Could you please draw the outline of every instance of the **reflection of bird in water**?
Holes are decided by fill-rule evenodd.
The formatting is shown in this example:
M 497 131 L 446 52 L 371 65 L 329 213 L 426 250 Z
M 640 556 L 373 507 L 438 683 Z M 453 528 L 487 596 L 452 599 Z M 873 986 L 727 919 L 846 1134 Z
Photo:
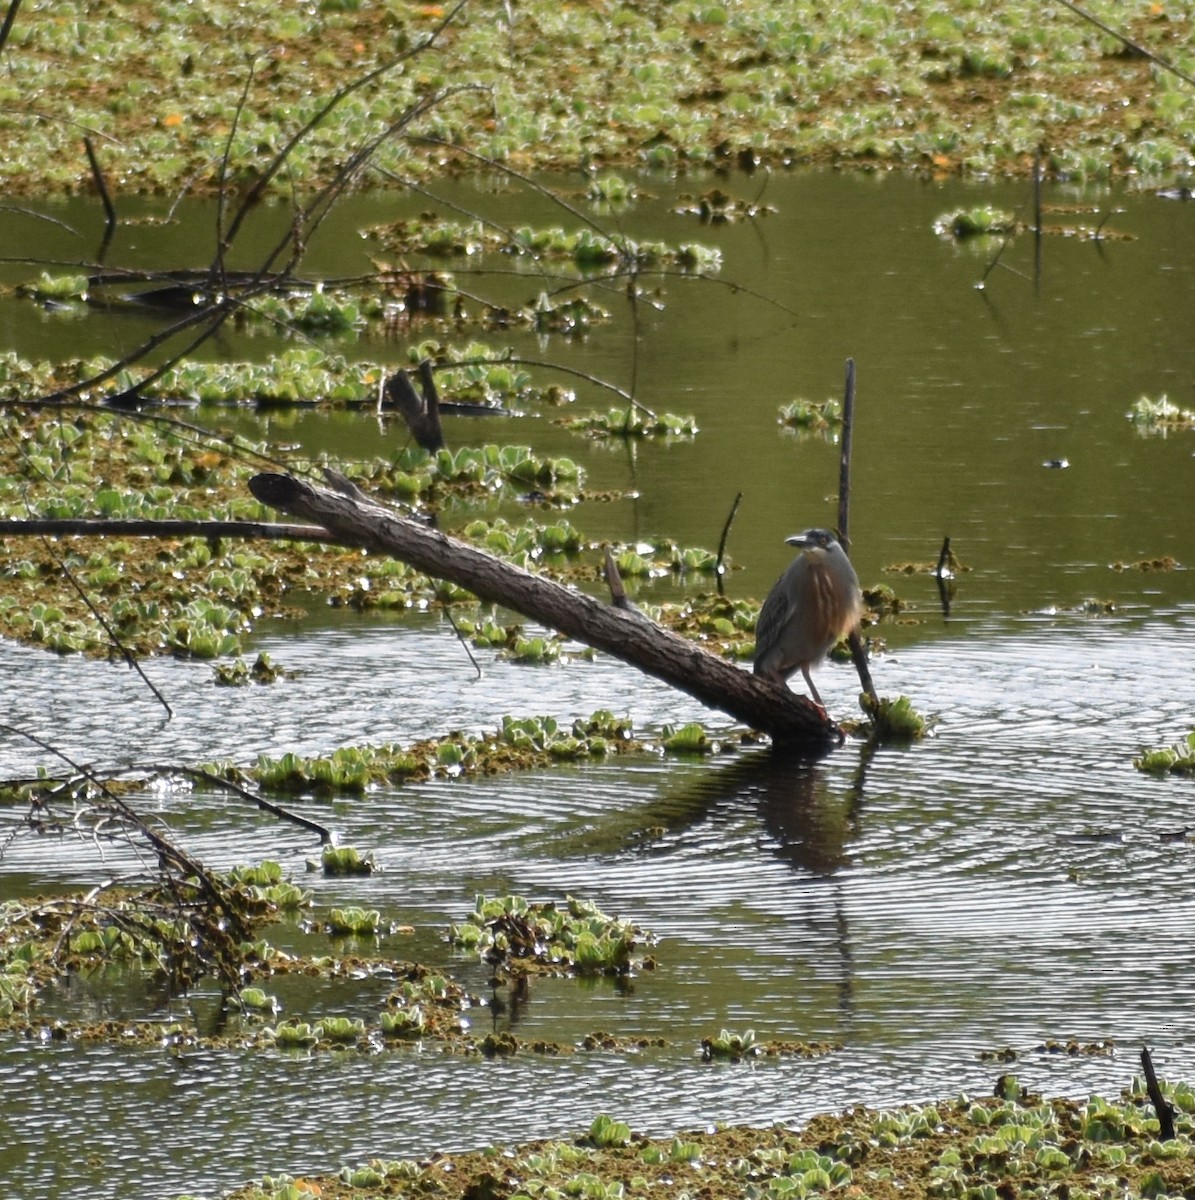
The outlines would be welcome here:
M 754 674 L 782 686 L 799 667 L 815 703 L 824 711 L 824 706 L 810 675 L 810 667 L 817 665 L 839 639 L 852 631 L 859 619 L 863 601 L 857 576 L 847 556 L 834 534 L 824 529 L 810 529 L 785 541 L 802 549 L 764 600 L 757 623 Z

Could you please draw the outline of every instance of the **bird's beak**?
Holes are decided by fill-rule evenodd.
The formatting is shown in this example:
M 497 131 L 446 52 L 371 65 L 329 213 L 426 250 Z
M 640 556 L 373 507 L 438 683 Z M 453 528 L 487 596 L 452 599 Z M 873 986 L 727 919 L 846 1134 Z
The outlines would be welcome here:
M 805 534 L 799 534 L 785 538 L 786 544 L 804 547 L 808 546 L 810 543 Z

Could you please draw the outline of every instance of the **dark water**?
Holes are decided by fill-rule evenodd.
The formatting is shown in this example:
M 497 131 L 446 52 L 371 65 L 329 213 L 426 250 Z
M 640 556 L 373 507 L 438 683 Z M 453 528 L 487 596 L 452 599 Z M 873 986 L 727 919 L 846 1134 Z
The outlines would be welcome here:
M 722 276 L 779 300 L 799 316 L 707 284 L 668 282 L 665 311 L 647 315 L 637 365 L 639 395 L 654 408 L 696 413 L 702 432 L 692 446 L 599 448 L 534 417 L 486 433 L 579 458 L 595 488 L 637 489 L 638 499 L 580 506 L 570 517 L 589 537 L 663 535 L 711 546 L 737 490 L 745 496 L 731 543 L 733 591 L 760 595 L 785 562 L 784 534 L 833 519 L 837 448 L 780 433 L 774 422 L 779 403 L 840 393 L 843 358 L 857 358 L 860 384 L 852 529 L 861 578 L 890 581 L 914 607 L 872 667 L 881 693 L 903 693 L 938 720 L 934 737 L 911 749 L 868 752 L 852 743 L 817 764 L 778 763 L 765 750 L 704 762 L 642 761 L 386 791 L 318 810 L 353 843 L 374 848 L 386 871 L 363 882 L 309 881 L 320 904 L 363 902 L 417 931 L 384 943 L 395 956 L 442 963 L 483 992 L 484 973 L 443 946 L 443 926 L 468 912 L 476 890 L 585 896 L 657 933 L 659 965 L 624 994 L 609 986 L 545 981 L 514 1011 L 474 1014 L 475 1026 L 568 1042 L 596 1029 L 668 1039 L 644 1054 L 465 1063 L 430 1050 L 367 1059 L 0 1046 L 0 1173 L 29 1197 L 211 1194 L 253 1174 L 330 1170 L 345 1162 L 575 1133 L 605 1110 L 654 1135 L 715 1122 L 798 1121 L 814 1111 L 987 1091 L 1005 1069 L 1045 1093 L 1117 1092 L 1148 1042 L 1164 1075 L 1195 1074 L 1191 870 L 1192 783 L 1140 776 L 1132 755 L 1183 736 L 1195 723 L 1195 607 L 1189 567 L 1195 560 L 1195 434 L 1140 437 L 1123 414 L 1142 393 L 1193 407 L 1191 209 L 1143 194 L 1088 195 L 1137 240 L 1100 245 L 1048 238 L 1037 290 L 1030 241 L 1017 241 L 978 293 L 986 253 L 941 243 L 929 229 L 936 215 L 967 202 L 1020 206 L 1023 190 L 817 174 L 773 179 L 766 196 L 780 211 L 757 224 L 703 231 L 668 216 L 666 197 L 630 224 L 633 235 L 716 240 L 726 253 Z M 492 727 L 504 712 L 572 717 L 608 706 L 650 732 L 669 720 L 729 721 L 607 659 L 532 669 L 487 662 L 480 682 L 440 622 L 374 623 L 328 617 L 302 632 L 264 628 L 259 643 L 299 678 L 271 689 L 214 689 L 208 667 L 163 661 L 148 667 L 179 712 L 167 725 L 131 672 L 0 646 L 8 720 L 91 762 L 196 761 Z M 217 867 L 274 856 L 300 877 L 311 840 L 222 798 L 164 791 L 155 804 L 193 851 Z M 90 845 L 20 840 L 4 853 L 4 896 L 81 884 L 126 866 L 117 852 L 99 867 Z M 843 1049 L 820 1059 L 717 1066 L 699 1062 L 699 1041 L 724 1026 L 766 1037 L 841 1041 Z M 632 337 L 624 320 L 579 346 L 521 347 L 630 383 Z M 883 575 L 886 563 L 933 558 L 945 533 L 969 566 L 947 621 L 926 578 Z M 374 453 L 396 437 L 345 419 L 308 416 L 286 426 L 286 438 Z M 63 325 L 29 323 L 5 301 L 0 330 L 31 357 L 61 343 Z M 856 689 L 845 667 L 829 667 L 818 684 L 832 712 L 850 713 Z M 0 738 L 0 775 L 26 774 L 47 757 L 29 743 Z M 313 268 L 347 274 L 362 264 L 349 231 L 317 254 Z M 1047 1039 L 1115 1040 L 1113 1057 L 1065 1057 L 1034 1050 Z M 75 343 L 136 334 L 96 318 L 67 327 Z M 357 1003 L 340 993 L 286 996 L 289 1011 Z M 1112 569 L 1112 564 L 1169 555 L 1181 565 L 1170 573 Z M 1094 618 L 1067 611 L 1090 595 L 1116 602 L 1114 615 Z M 1008 1045 L 1024 1055 L 1012 1068 L 977 1056 Z M 354 221 L 374 220 L 389 201 L 362 201 Z M 402 352 L 379 343 L 354 350 L 371 358 Z M 478 191 L 471 203 L 516 204 Z M 478 436 L 458 421 L 449 439 Z

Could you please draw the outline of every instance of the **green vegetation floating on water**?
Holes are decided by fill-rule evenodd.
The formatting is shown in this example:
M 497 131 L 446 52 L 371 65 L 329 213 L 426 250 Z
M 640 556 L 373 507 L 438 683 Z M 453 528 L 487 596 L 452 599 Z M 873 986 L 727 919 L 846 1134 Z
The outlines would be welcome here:
M 633 1050 L 663 1042 L 593 1033 L 576 1046 L 521 1041 L 507 1034 L 474 1037 L 466 1013 L 485 1004 L 444 973 L 386 955 L 382 938 L 413 930 L 388 922 L 379 910 L 344 905 L 303 923 L 306 929 L 375 946 L 369 957 L 343 952 L 315 957 L 289 955 L 258 935 L 310 901 L 293 902 L 298 889 L 284 878 L 277 862 L 235 868 L 227 877 L 120 889 L 99 886 L 84 894 L 0 904 L 0 1030 L 42 1040 L 118 1043 L 128 1047 L 205 1047 L 309 1052 L 348 1049 L 373 1053 L 416 1040 L 434 1043 L 447 1052 L 490 1055 L 571 1053 L 578 1049 Z M 554 974 L 625 976 L 655 963 L 642 952 L 654 939 L 632 923 L 608 917 L 593 902 L 570 897 L 561 904 L 530 904 L 516 897 L 490 901 L 478 896 L 476 912 L 451 931 L 450 941 L 521 974 L 533 969 Z M 102 977 L 147 971 L 174 991 L 185 991 L 217 968 L 237 1018 L 204 1035 L 194 1015 L 164 1022 L 159 1008 L 140 1016 L 129 1012 L 112 1021 L 62 1020 L 38 1016 L 40 996 L 51 984 L 67 976 Z M 307 1011 L 273 1023 L 283 1003 L 262 984 L 292 975 L 371 987 L 379 980 L 394 984 L 375 1020 L 319 1013 L 323 993 L 318 984 L 303 989 Z M 251 937 L 238 943 L 222 926 L 228 915 Z M 282 893 L 282 904 L 267 898 Z
M 338 608 L 387 611 L 475 601 L 451 584 L 436 582 L 393 558 L 319 544 L 180 537 L 164 540 L 106 537 L 61 539 L 53 556 L 40 539 L 12 539 L 0 570 L 0 635 L 55 651 L 105 655 L 113 649 L 108 633 L 62 572 L 65 564 L 130 652 L 140 657 L 161 653 L 204 659 L 243 655 L 246 635 L 263 616 L 302 615 L 298 602 L 315 596 Z M 271 521 L 273 516 L 250 496 L 246 484 L 267 448 L 208 437 L 168 419 L 143 421 L 102 409 L 27 412 L 13 406 L 0 408 L 0 463 L 0 517 L 13 518 Z M 431 453 L 411 446 L 384 458 L 352 464 L 327 459 L 289 464 L 300 471 L 332 466 L 370 492 L 447 515 L 477 499 L 512 493 L 562 501 L 582 494 L 583 472 L 570 458 L 538 456 L 526 446 L 490 444 Z M 589 540 L 566 520 L 512 522 L 476 517 L 464 524 L 461 535 L 513 564 L 573 581 L 597 581 L 607 545 Z M 696 597 L 655 612 L 660 622 L 704 640 L 708 647 L 737 658 L 748 652 L 756 605 Z M 609 546 L 624 579 L 713 574 L 718 562 L 712 551 L 647 537 L 633 546 Z M 555 639 L 527 636 L 520 625 L 499 625 L 482 610 L 459 626 L 477 644 L 526 662 L 550 660 L 560 652 Z M 226 684 L 277 679 L 277 669 L 263 662 L 241 671 L 228 668 L 218 679 Z
M 763 1057 L 778 1058 L 788 1057 L 811 1058 L 818 1057 L 843 1049 L 842 1044 L 826 1042 L 817 1043 L 758 1039 L 753 1028 L 741 1034 L 733 1033 L 723 1027 L 716 1037 L 703 1038 L 701 1045 L 703 1061 L 710 1062 L 721 1060 L 735 1062 Z
M 558 227 L 538 228 L 523 226 L 506 231 L 480 221 L 458 224 L 427 214 L 368 229 L 366 235 L 381 244 L 387 252 L 402 257 L 420 254 L 447 257 L 471 256 L 486 253 L 502 253 L 551 261 L 568 261 L 578 267 L 588 269 L 617 266 L 629 271 L 668 267 L 706 271 L 716 270 L 721 264 L 720 250 L 696 243 L 683 243 L 673 246 L 663 242 L 638 242 L 585 227 L 571 232 Z
M 273 185 L 281 196 L 331 180 L 351 147 L 382 139 L 375 166 L 401 181 L 476 166 L 456 145 L 521 170 L 616 167 L 662 169 L 811 162 L 910 167 L 936 172 L 1026 172 L 1041 146 L 1053 171 L 1092 179 L 1133 172 L 1153 178 L 1188 169 L 1195 128 L 1195 100 L 1188 85 L 1073 13 L 1017 0 L 990 7 L 922 0 L 900 5 L 820 5 L 811 0 L 655 3 L 612 8 L 532 0 L 516 8 L 472 5 L 459 11 L 434 44 L 345 98 L 291 157 Z M 1 98 L 6 128 L 8 194 L 84 190 L 92 182 L 77 130 L 90 129 L 106 171 L 127 192 L 213 191 L 227 150 L 230 182 L 240 190 L 252 184 L 286 140 L 343 85 L 416 46 L 445 20 L 445 7 L 392 0 L 296 6 L 249 1 L 164 11 L 152 0 L 98 10 L 80 0 L 63 0 L 44 12 L 20 12 L 10 33 Z M 1132 0 L 1107 15 L 1125 35 L 1155 54 L 1182 60 L 1191 36 L 1190 0 Z M 434 104 L 396 139 L 381 135 L 419 100 L 471 84 Z
M 829 398 L 821 402 L 813 402 L 798 398 L 787 404 L 780 407 L 778 419 L 780 424 L 803 433 L 828 435 L 836 431 L 842 423 L 842 406 L 840 401 L 834 398 Z
M 621 437 L 679 439 L 689 440 L 696 436 L 698 428 L 694 417 L 669 413 L 647 414 L 632 405 L 624 408 L 612 408 L 603 413 L 581 414 L 557 418 L 556 423 L 564 427 L 584 432 L 593 437 Z
M 1155 774 L 1195 775 L 1195 729 L 1173 746 L 1149 750 L 1133 760 L 1134 766 L 1140 771 Z
M 1163 1142 L 1143 1081 L 1137 1078 L 1121 1097 L 1110 1100 L 1095 1094 L 1084 1100 L 960 1096 L 952 1101 L 878 1111 L 858 1108 L 839 1116 L 817 1116 L 800 1130 L 727 1128 L 689 1132 L 664 1139 L 645 1138 L 616 1114 L 599 1113 L 584 1136 L 437 1156 L 433 1162 L 375 1160 L 326 1177 L 273 1176 L 231 1192 L 227 1200 L 306 1200 L 315 1193 L 327 1200 L 362 1200 L 366 1196 L 417 1197 L 433 1193 L 444 1200 L 484 1196 L 523 1200 L 562 1200 L 566 1197 L 624 1200 L 661 1195 L 727 1197 L 782 1200 L 824 1195 L 892 1200 L 997 1200 L 1002 1196 L 1048 1196 L 1095 1200 L 1188 1195 L 1195 1184 L 1194 1093 L 1186 1083 L 1162 1083 L 1163 1092 L 1176 1110 L 1176 1139 Z
M 937 234 L 961 240 L 978 236 L 1011 235 L 1023 228 L 1012 213 L 990 206 L 978 206 L 972 208 L 960 209 L 942 216 L 934 222 L 934 229 Z
M 643 955 L 643 949 L 656 940 L 633 923 L 606 915 L 592 902 L 568 896 L 562 907 L 553 902 L 530 902 L 519 896 L 493 898 L 477 895 L 474 912 L 449 930 L 449 940 L 454 946 L 472 951 L 512 971 L 536 970 L 582 974 L 622 974 L 655 964 Z
M 862 731 L 875 740 L 885 744 L 914 741 L 926 735 L 928 724 L 926 718 L 914 708 L 908 697 L 902 695 L 892 698 L 882 697 L 877 703 L 864 693 L 860 698 L 861 705 L 869 720 L 869 725 L 863 727 Z
M 362 855 L 355 847 L 345 846 L 325 845 L 322 851 L 319 866 L 325 875 L 330 877 L 363 876 L 371 875 L 379 870 L 378 864 L 370 851 Z
M 1127 415 L 1142 434 L 1166 434 L 1174 431 L 1195 429 L 1195 411 L 1182 408 L 1172 402 L 1164 394 L 1156 398 L 1144 396 L 1134 403 Z
M 378 408 L 381 383 L 395 368 L 368 361 L 349 362 L 344 356 L 318 347 L 289 347 L 261 362 L 182 362 L 145 387 L 144 394 L 149 401 L 211 405 L 252 405 L 264 407 Z M 426 338 L 408 347 L 408 364 L 412 366 L 426 359 L 433 364 L 442 401 L 495 409 L 523 405 L 558 405 L 572 399 L 571 394 L 556 387 L 534 387 L 529 373 L 510 357 L 510 353 L 476 341 L 447 344 Z M 114 366 L 114 361 L 102 357 L 58 363 L 28 362 L 11 352 L 0 353 L 0 389 L 9 396 L 30 398 L 93 379 Z M 109 394 L 141 383 L 151 375 L 149 367 L 125 368 L 110 381 L 80 395 L 83 400 L 101 400 Z
M 468 777 L 569 761 L 599 760 L 615 753 L 643 752 L 646 744 L 634 738 L 630 720 L 600 709 L 589 716 L 564 725 L 551 716 L 518 718 L 504 715 L 500 729 L 479 735 L 459 732 L 402 746 L 394 743 L 341 747 L 325 756 L 308 757 L 289 752 L 277 758 L 262 754 L 255 765 L 245 769 L 229 762 L 209 763 L 202 769 L 222 779 L 278 793 L 330 795 L 363 793 L 371 786 L 400 784 L 410 780 Z M 325 847 L 322 866 L 327 873 L 352 873 L 345 848 Z
M 63 573 L 66 566 L 128 650 L 139 657 L 162 653 L 205 659 L 244 653 L 244 636 L 260 617 L 296 614 L 295 601 L 314 594 L 339 607 L 388 610 L 472 600 L 465 592 L 430 579 L 393 558 L 312 543 L 222 541 L 199 537 L 144 539 L 107 536 L 59 541 L 53 553 L 40 539 L 12 539 L 0 569 L 0 634 L 51 650 L 102 655 L 113 651 L 110 635 Z M 7 518 L 272 521 L 274 516 L 248 494 L 247 481 L 267 453 L 265 447 L 207 437 L 167 420 L 146 423 L 101 409 L 65 414 L 5 407 L 0 416 L 0 515 Z M 400 500 L 445 508 L 479 495 L 534 490 L 538 497 L 575 495 L 582 476 L 569 458 L 541 458 L 524 446 L 489 446 L 434 453 L 412 448 L 349 469 L 361 484 Z

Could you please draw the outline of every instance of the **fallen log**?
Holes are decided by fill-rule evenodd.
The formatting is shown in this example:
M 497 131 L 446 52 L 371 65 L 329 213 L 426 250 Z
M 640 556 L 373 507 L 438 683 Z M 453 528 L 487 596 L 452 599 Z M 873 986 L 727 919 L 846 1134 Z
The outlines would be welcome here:
M 821 750 L 842 740 L 838 727 L 806 698 L 784 687 L 762 680 L 692 642 L 657 625 L 637 611 L 611 605 L 510 564 L 377 503 L 310 484 L 289 475 L 262 472 L 249 480 L 250 491 L 265 505 L 322 527 L 339 543 L 391 555 L 432 576 L 455 583 L 486 601 L 496 603 L 615 657 L 770 736 L 780 746 Z

